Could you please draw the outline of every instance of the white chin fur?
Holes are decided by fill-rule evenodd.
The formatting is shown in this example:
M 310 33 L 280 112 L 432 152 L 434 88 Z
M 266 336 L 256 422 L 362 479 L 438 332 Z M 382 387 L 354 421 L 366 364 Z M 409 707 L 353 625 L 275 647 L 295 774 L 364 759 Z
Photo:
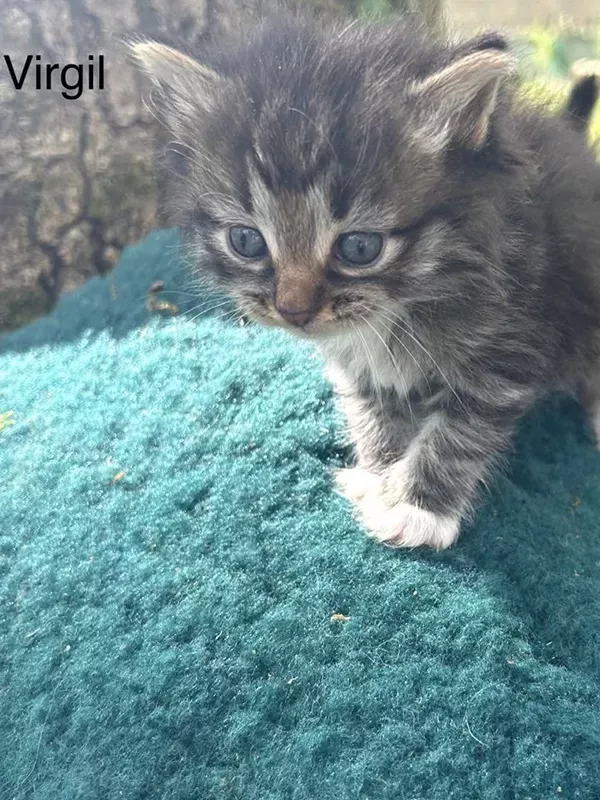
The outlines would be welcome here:
M 380 476 L 358 467 L 350 469 L 340 470 L 336 475 L 336 481 L 341 494 L 351 501 L 355 507 L 359 519 L 371 537 L 389 546 L 409 548 L 427 546 L 440 550 L 451 546 L 457 539 L 460 527 L 460 518 L 439 515 L 405 502 L 391 503 L 385 496 L 383 480 Z

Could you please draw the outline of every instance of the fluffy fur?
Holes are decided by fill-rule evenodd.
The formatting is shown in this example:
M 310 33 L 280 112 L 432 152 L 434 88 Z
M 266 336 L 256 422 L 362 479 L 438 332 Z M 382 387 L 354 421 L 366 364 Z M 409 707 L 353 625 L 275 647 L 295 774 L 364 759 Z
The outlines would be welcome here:
M 576 97 L 565 114 L 555 117 L 517 106 L 506 41 L 494 35 L 452 44 L 431 41 L 413 29 L 352 23 L 342 27 L 286 18 L 262 24 L 241 42 L 201 54 L 199 61 L 153 43 L 137 44 L 135 54 L 157 87 L 156 105 L 172 136 L 169 167 L 178 177 L 177 207 L 197 268 L 234 298 L 242 312 L 266 324 L 280 325 L 319 344 L 346 412 L 357 453 L 357 469 L 338 479 L 371 534 L 387 543 L 404 546 L 452 544 L 480 484 L 508 446 L 519 418 L 541 397 L 558 389 L 578 395 L 597 424 L 600 415 L 600 169 L 581 139 L 582 115 Z M 339 256 L 339 237 L 352 232 L 376 232 L 384 244 L 375 262 L 358 268 Z M 260 230 L 267 250 L 258 260 L 238 257 L 228 236 L 231 225 Z

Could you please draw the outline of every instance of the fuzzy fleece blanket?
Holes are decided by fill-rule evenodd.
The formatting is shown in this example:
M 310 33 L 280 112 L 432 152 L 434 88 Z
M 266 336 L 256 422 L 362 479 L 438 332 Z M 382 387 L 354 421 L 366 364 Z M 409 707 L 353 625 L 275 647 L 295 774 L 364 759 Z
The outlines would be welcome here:
M 507 471 L 495 480 L 473 525 L 449 552 L 401 552 L 369 541 L 332 487 L 331 470 L 351 457 L 317 353 L 283 333 L 235 324 L 218 298 L 198 295 L 177 256 L 177 235 L 159 230 L 125 254 L 114 272 L 65 297 L 52 315 L 0 340 L 0 800 L 552 800 L 600 798 L 600 461 L 578 408 L 557 397 L 524 421 Z M 164 292 L 148 297 L 149 286 L 163 280 Z

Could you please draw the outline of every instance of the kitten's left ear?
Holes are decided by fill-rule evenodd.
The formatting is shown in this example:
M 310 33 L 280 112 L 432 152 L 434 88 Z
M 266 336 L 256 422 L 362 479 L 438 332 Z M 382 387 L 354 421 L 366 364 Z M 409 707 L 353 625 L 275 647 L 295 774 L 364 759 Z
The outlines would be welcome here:
M 439 150 L 454 141 L 472 149 L 479 149 L 484 145 L 488 135 L 491 117 L 496 106 L 500 86 L 512 71 L 514 62 L 506 53 L 496 49 L 486 49 L 468 54 L 440 71 L 422 80 L 413 87 L 413 96 L 422 106 L 427 116 L 425 124 L 428 144 L 432 149 Z
M 160 104 L 159 109 L 163 111 L 164 120 L 171 128 L 174 121 L 169 114 L 190 115 L 196 110 L 209 111 L 213 108 L 223 82 L 222 78 L 212 70 L 179 51 L 165 45 L 152 41 L 131 44 L 130 49 L 136 62 L 149 77 L 159 93 Z

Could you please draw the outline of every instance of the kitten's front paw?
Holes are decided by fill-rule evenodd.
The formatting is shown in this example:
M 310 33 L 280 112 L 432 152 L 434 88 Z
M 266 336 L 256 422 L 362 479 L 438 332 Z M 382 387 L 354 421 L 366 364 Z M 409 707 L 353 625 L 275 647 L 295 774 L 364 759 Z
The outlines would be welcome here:
M 361 467 L 357 467 L 340 469 L 334 475 L 337 487 L 340 493 L 352 503 L 357 505 L 369 498 L 379 497 L 383 489 L 383 481 L 382 477 Z
M 335 476 L 338 489 L 354 506 L 356 515 L 371 537 L 389 546 L 410 548 L 426 546 L 438 549 L 444 549 L 452 545 L 458 536 L 460 525 L 460 518 L 435 514 L 398 499 L 399 492 L 398 483 L 392 484 L 393 491 L 385 477 L 359 467 L 338 470 Z
M 359 514 L 370 536 L 389 546 L 410 548 L 426 546 L 440 550 L 451 546 L 457 539 L 460 527 L 459 517 L 442 516 L 407 503 L 402 502 L 392 506 L 358 504 Z

